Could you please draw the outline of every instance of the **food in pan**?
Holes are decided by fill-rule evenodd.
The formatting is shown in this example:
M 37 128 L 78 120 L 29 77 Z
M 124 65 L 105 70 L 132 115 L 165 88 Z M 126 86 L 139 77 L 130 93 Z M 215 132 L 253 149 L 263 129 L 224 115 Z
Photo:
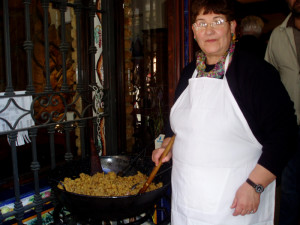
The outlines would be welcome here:
M 106 174 L 102 173 L 96 173 L 95 175 L 91 176 L 87 174 L 81 173 L 79 178 L 72 179 L 67 177 L 63 179 L 65 180 L 59 184 L 58 183 L 58 188 L 63 189 L 63 185 L 67 191 L 78 194 L 93 196 L 120 196 L 133 195 L 137 194 L 147 180 L 147 176 L 140 172 L 133 176 L 124 177 L 118 176 L 114 172 L 110 172 Z M 148 187 L 147 192 L 152 191 L 159 188 L 163 186 L 161 182 L 157 184 L 152 182 Z

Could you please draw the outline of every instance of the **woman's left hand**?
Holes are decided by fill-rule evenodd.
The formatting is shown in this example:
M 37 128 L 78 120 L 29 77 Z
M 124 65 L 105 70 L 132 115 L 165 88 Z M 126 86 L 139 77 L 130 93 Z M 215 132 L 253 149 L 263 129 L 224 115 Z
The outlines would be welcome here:
M 245 182 L 244 182 L 242 186 L 240 186 L 236 193 L 234 200 L 231 206 L 232 209 L 235 209 L 233 216 L 252 214 L 256 212 L 259 206 L 260 200 L 260 194 L 255 191 L 254 188 Z

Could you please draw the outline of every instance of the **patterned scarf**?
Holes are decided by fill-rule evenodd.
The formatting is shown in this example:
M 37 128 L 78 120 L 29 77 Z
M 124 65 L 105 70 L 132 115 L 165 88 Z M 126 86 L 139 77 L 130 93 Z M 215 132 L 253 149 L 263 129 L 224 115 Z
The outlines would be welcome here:
M 215 64 L 214 68 L 210 71 L 208 72 L 204 71 L 206 70 L 206 66 L 205 61 L 206 61 L 206 57 L 203 51 L 199 51 L 197 54 L 197 57 L 196 66 L 198 74 L 197 73 L 197 78 L 200 77 L 208 77 L 222 79 L 224 75 L 224 66 L 227 55 L 228 53 L 229 55 L 229 66 L 231 62 L 235 47 L 235 41 L 231 41 L 231 43 L 228 49 L 225 53 L 221 58 L 219 62 Z

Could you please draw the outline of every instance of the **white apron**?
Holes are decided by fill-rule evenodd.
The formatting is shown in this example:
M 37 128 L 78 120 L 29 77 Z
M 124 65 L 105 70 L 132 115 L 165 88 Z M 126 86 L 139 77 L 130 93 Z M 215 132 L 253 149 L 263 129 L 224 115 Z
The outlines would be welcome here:
M 172 107 L 170 115 L 171 126 L 176 136 L 173 147 L 172 188 L 172 210 L 171 225 L 269 225 L 273 225 L 275 198 L 275 181 L 270 184 L 261 195 L 260 204 L 257 213 L 243 216 L 232 216 L 234 209 L 230 208 L 238 188 L 244 183 L 255 166 L 262 152 L 262 147 L 253 134 L 236 101 L 229 88 L 226 78 L 222 79 L 206 78 L 193 78 L 197 75 L 196 70 L 187 87 Z M 228 64 L 227 58 L 225 72 Z

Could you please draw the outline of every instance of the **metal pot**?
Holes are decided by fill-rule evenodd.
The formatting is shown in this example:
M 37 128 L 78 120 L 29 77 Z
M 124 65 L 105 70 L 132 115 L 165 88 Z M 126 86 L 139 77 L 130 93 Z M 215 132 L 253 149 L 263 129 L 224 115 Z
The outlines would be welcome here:
M 57 188 L 58 181 L 64 179 L 64 177 L 77 177 L 82 172 L 90 174 L 90 166 L 89 161 L 78 161 L 56 168 L 51 175 L 52 176 L 51 180 L 57 180 L 53 184 L 53 190 L 55 195 L 61 204 L 67 208 L 71 213 L 73 215 L 80 219 L 91 218 L 89 219 L 98 221 L 113 220 L 119 220 L 137 216 L 148 211 L 153 208 L 157 201 L 163 197 L 170 185 L 171 164 L 167 163 L 163 165 L 154 180 L 154 182 L 163 182 L 163 187 L 150 192 L 148 192 L 141 194 L 128 196 L 110 197 L 105 197 L 89 196 L 72 193 Z M 101 165 L 104 172 L 112 171 L 117 173 L 127 167 L 130 162 L 131 164 L 130 157 L 126 156 L 105 156 L 101 158 Z M 143 159 L 138 159 L 133 168 L 129 173 L 133 174 L 138 170 L 149 175 L 154 165 L 148 157 Z

